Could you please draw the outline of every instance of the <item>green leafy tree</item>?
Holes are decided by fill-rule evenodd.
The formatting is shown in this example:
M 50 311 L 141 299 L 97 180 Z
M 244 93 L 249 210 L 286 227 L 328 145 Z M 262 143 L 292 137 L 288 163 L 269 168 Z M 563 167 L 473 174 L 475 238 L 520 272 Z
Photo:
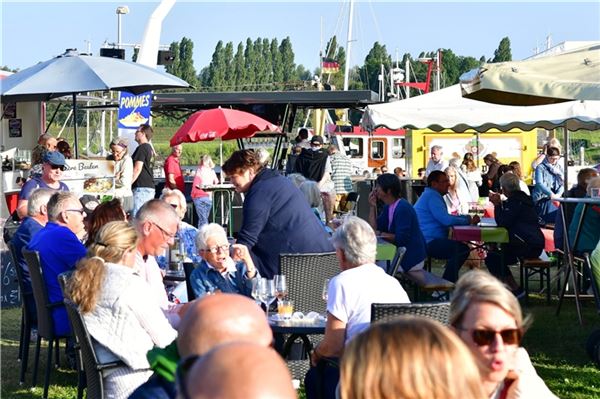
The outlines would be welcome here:
M 179 50 L 179 74 L 177 76 L 186 81 L 191 85 L 195 87 L 198 87 L 197 74 L 193 62 L 193 41 L 185 37 L 180 41 Z
M 273 38 L 270 43 L 270 47 L 272 70 L 272 81 L 274 84 L 273 88 L 276 90 L 282 90 L 284 87 L 283 68 L 282 55 L 279 50 L 279 44 L 277 38 Z
M 244 55 L 244 47 L 242 42 L 240 42 L 237 47 L 236 53 L 234 57 L 233 64 L 235 86 L 235 90 L 239 91 L 243 90 L 246 80 L 246 73 Z
M 270 42 L 268 38 L 264 38 L 262 42 L 262 60 L 263 66 L 263 86 L 258 90 L 267 90 L 268 88 L 272 88 L 273 78 L 273 65 L 272 60 L 271 47 Z M 266 87 L 270 84 L 271 86 Z
M 282 58 L 283 80 L 286 84 L 294 81 L 301 78 L 296 70 L 296 66 L 294 60 L 294 54 L 289 36 L 282 40 L 279 50 Z
M 244 55 L 245 60 L 246 76 L 244 88 L 244 91 L 252 91 L 256 81 L 255 66 L 255 54 L 254 45 L 251 39 L 247 37 L 245 50 Z
M 262 47 L 263 47 L 263 40 L 259 36 L 254 42 L 254 60 L 253 64 L 255 68 L 255 85 L 252 91 L 257 91 L 262 90 L 262 88 L 266 82 L 266 65 L 264 59 Z
M 226 71 L 225 51 L 222 40 L 218 42 L 212 56 L 212 59 L 209 65 L 208 77 L 208 81 L 206 85 L 208 90 L 213 91 L 222 91 L 226 85 L 226 79 L 225 81 Z
M 364 65 L 360 70 L 360 78 L 365 84 L 367 89 L 378 92 L 379 82 L 378 77 L 381 72 L 381 67 L 382 63 L 386 70 L 389 70 L 391 63 L 391 58 L 386 49 L 385 45 L 378 44 L 380 42 L 375 42 L 365 59 Z
M 229 91 L 235 89 L 235 70 L 233 66 L 233 42 L 228 42 L 225 47 L 224 52 L 225 78 L 224 76 L 225 84 L 225 90 Z
M 181 76 L 179 75 L 180 71 L 180 66 L 179 68 L 180 63 L 179 46 L 179 42 L 174 41 L 170 45 L 169 50 L 173 52 L 174 58 L 173 63 L 170 65 L 166 65 L 165 69 L 167 70 L 165 71 L 176 76 Z
M 510 40 L 508 37 L 504 37 L 499 43 L 499 47 L 495 50 L 494 54 L 494 58 L 492 60 L 493 63 L 511 61 L 512 59 L 512 55 L 511 51 Z

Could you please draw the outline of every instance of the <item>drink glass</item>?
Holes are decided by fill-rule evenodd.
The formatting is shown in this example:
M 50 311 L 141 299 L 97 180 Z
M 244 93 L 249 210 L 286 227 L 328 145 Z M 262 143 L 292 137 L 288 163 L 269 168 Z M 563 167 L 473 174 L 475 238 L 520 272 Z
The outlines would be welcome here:
M 294 309 L 293 305 L 293 301 L 287 300 L 280 300 L 278 303 L 278 312 L 279 316 L 285 320 L 287 320 L 291 319 Z
M 274 300 L 275 300 L 276 296 L 275 286 L 273 280 L 268 280 L 265 278 L 261 278 L 258 284 L 259 297 L 262 303 L 264 303 L 266 307 L 266 315 L 268 319 L 269 313 L 269 307 Z
M 323 299 L 326 303 L 328 300 L 328 287 L 330 279 L 325 279 L 323 287 L 322 296 Z
M 251 294 L 258 306 L 259 305 L 260 307 L 261 302 L 259 290 L 259 283 L 260 279 L 256 278 L 252 280 L 252 289 Z
M 287 295 L 287 285 L 285 275 L 275 275 L 274 277 L 274 281 L 276 293 L 276 295 L 278 302 L 281 302 Z

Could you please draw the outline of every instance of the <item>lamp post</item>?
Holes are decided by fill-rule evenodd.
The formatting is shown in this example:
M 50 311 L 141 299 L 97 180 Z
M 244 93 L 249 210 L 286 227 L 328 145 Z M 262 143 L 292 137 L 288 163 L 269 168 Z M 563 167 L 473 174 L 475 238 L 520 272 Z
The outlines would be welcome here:
M 117 48 L 121 48 L 121 36 L 122 32 L 121 25 L 121 16 L 129 13 L 129 10 L 128 6 L 120 6 L 116 8 L 116 13 L 118 17 L 118 29 L 117 44 Z

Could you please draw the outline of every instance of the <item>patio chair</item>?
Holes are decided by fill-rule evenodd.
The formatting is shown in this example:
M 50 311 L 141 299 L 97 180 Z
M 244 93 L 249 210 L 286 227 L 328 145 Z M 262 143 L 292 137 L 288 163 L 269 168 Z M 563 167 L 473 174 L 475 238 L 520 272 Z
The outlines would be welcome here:
M 323 287 L 326 279 L 331 279 L 340 272 L 339 263 L 334 251 L 326 253 L 292 254 L 280 254 L 280 273 L 286 276 L 288 287 L 288 298 L 294 302 L 294 310 L 306 313 L 312 311 L 322 314 L 326 313 L 326 303 L 323 299 Z M 295 379 L 303 380 L 304 376 L 310 367 L 310 362 L 308 354 L 316 344 L 322 340 L 322 335 L 311 335 L 310 339 L 305 335 L 294 334 L 281 337 L 283 351 L 282 355 L 286 358 L 288 368 Z M 291 352 L 296 354 L 299 350 L 301 356 L 288 356 Z M 300 346 L 297 352 L 291 348 L 296 344 Z
M 326 279 L 331 279 L 340 272 L 339 263 L 334 251 L 326 253 L 290 254 L 280 254 L 280 273 L 286 276 L 288 287 L 288 298 L 294 302 L 294 307 L 295 311 L 309 312 L 314 311 L 323 314 L 326 312 L 326 303 L 323 299 L 323 286 Z
M 36 344 L 34 370 L 33 371 L 33 386 L 37 385 L 37 375 L 39 360 L 39 354 L 41 346 L 41 340 L 44 339 L 48 341 L 46 372 L 44 386 L 43 398 L 47 399 L 50 377 L 50 373 L 53 366 L 53 361 L 52 350 L 56 344 L 56 365 L 58 364 L 59 356 L 59 339 L 69 337 L 65 335 L 56 336 L 54 332 L 54 324 L 52 316 L 52 310 L 64 305 L 63 301 L 52 303 L 49 301 L 47 289 L 44 278 L 38 251 L 30 251 L 24 248 L 22 252 L 29 269 L 32 285 L 34 299 L 36 304 L 38 327 L 38 335 Z
M 406 304 L 390 303 L 373 303 L 371 306 L 371 323 L 380 322 L 389 322 L 402 315 L 410 315 L 426 317 L 433 319 L 445 325 L 448 325 L 449 321 L 450 302 L 440 302 L 438 303 L 410 303 Z
M 21 295 L 21 311 L 22 309 L 20 335 L 18 360 L 21 361 L 19 379 L 19 384 L 24 384 L 25 380 L 25 375 L 28 365 L 29 351 L 32 328 L 35 327 L 36 321 L 36 315 L 26 307 L 26 301 L 34 301 L 32 289 L 25 289 L 23 273 L 19 264 L 16 249 L 11 241 L 8 245 L 13 261 L 17 276 L 18 284 Z
M 103 378 L 107 371 L 114 368 L 126 366 L 121 360 L 107 363 L 99 363 L 93 344 L 92 339 L 86 327 L 82 316 L 76 304 L 69 299 L 65 299 L 65 305 L 69 319 L 73 328 L 73 331 L 77 341 L 79 355 L 82 360 L 83 366 L 85 373 L 86 387 L 86 398 L 91 399 L 104 399 L 104 391 Z

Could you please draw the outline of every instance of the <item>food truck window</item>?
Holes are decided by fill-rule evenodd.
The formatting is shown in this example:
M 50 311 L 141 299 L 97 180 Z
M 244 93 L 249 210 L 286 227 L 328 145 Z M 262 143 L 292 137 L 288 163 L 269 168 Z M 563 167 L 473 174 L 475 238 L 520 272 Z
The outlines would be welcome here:
M 404 158 L 405 156 L 405 139 L 403 138 L 393 138 L 392 141 L 392 158 L 397 159 Z
M 363 138 L 343 138 L 343 142 L 346 155 L 352 158 L 363 158 Z
M 385 154 L 385 145 L 383 141 L 377 140 L 372 140 L 371 143 L 371 158 L 375 160 L 383 159 Z

